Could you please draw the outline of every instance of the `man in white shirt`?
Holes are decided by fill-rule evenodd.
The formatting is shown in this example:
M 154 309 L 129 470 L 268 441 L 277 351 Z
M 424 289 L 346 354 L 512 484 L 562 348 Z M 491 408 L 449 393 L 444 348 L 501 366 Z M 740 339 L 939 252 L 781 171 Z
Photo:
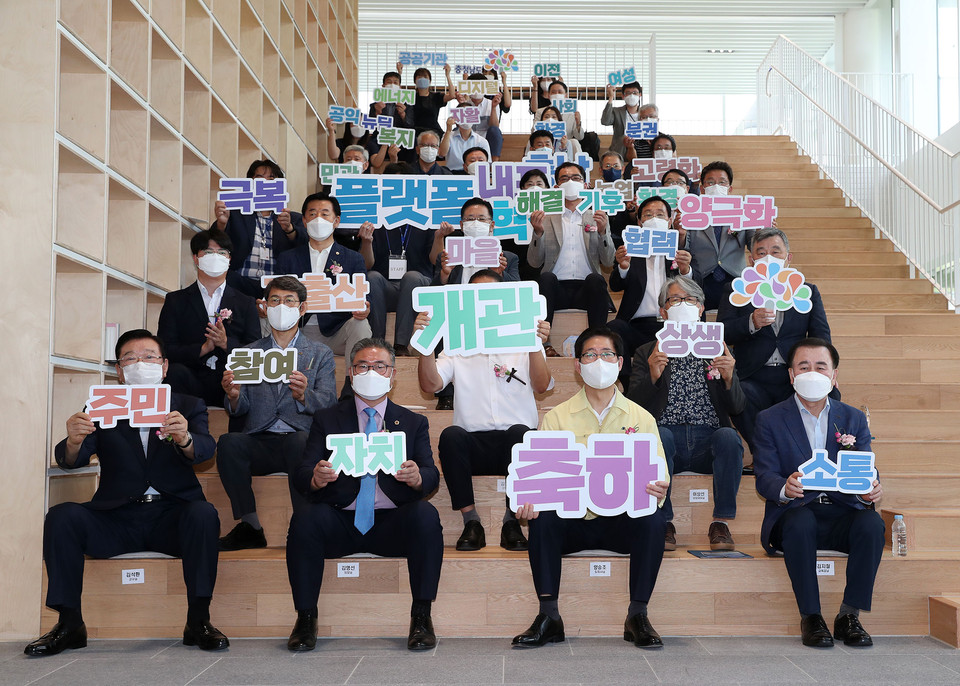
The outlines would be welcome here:
M 607 285 L 600 266 L 612 267 L 614 263 L 615 249 L 607 214 L 600 210 L 583 214 L 576 209 L 581 200 L 579 192 L 585 188 L 586 172 L 580 165 L 568 161 L 555 170 L 555 187 L 563 189 L 565 210 L 562 215 L 545 215 L 543 211 L 534 212 L 529 216 L 534 235 L 527 252 L 527 260 L 532 267 L 542 267 L 538 280 L 540 291 L 547 301 L 547 321 L 552 323 L 554 310 L 568 308 L 587 310 L 589 327 L 605 325 L 611 304 L 607 291 Z M 546 353 L 551 354 L 552 347 Z
M 439 458 L 453 509 L 461 511 L 465 528 L 456 545 L 457 550 L 472 551 L 485 547 L 485 533 L 475 505 L 472 475 L 491 475 L 506 476 L 514 445 L 522 442 L 525 432 L 538 426 L 538 413 L 534 394 L 546 392 L 552 385 L 552 378 L 542 349 L 528 353 L 478 354 L 467 356 L 421 355 L 417 366 L 421 390 L 434 394 L 454 381 L 454 423 L 441 433 L 438 446 Z M 527 550 L 527 542 L 514 513 L 507 505 L 502 522 L 500 546 L 508 550 Z M 469 283 L 498 283 L 503 278 L 493 270 L 481 270 L 472 276 Z M 541 320 L 538 325 L 538 336 L 544 344 L 549 338 L 550 324 Z M 430 320 L 428 313 L 420 313 L 415 324 L 416 329 L 426 328 Z
M 463 154 L 472 148 L 479 147 L 485 150 L 489 159 L 490 153 L 490 147 L 486 138 L 473 131 L 473 124 L 465 123 L 459 123 L 452 117 L 448 117 L 446 131 L 440 143 L 439 155 L 445 157 L 447 168 L 453 171 L 463 170 Z M 471 105 L 467 103 L 460 106 L 466 107 Z

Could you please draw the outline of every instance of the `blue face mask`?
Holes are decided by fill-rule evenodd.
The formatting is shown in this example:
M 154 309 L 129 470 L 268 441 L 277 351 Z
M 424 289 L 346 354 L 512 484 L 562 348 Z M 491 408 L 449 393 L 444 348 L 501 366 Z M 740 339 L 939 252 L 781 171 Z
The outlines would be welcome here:
M 602 169 L 603 180 L 607 182 L 611 182 L 622 179 L 622 169 L 612 168 L 607 169 Z
M 417 88 L 422 89 L 429 88 L 430 84 L 430 79 L 422 77 L 416 80 L 416 84 Z

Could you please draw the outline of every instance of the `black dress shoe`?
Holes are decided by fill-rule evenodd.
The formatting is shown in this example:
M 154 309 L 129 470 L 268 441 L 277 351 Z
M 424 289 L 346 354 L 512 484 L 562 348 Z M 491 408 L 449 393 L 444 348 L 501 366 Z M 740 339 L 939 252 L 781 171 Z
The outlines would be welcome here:
M 661 637 L 652 626 L 648 619 L 647 615 L 638 614 L 626 619 L 624 626 L 624 640 L 633 642 L 636 647 L 648 649 L 658 649 L 663 647 L 663 643 Z
M 452 411 L 454 408 L 454 399 L 452 395 L 450 396 L 443 396 L 439 397 L 437 403 L 436 410 L 447 410 Z
M 298 652 L 313 650 L 316 646 L 317 634 L 317 617 L 309 616 L 305 613 L 298 613 L 298 617 L 287 643 L 288 650 Z
M 30 656 L 44 656 L 55 655 L 67 649 L 79 649 L 87 646 L 87 635 L 85 624 L 81 623 L 76 628 L 66 629 L 59 621 L 50 631 L 26 646 L 23 654 Z
M 256 529 L 248 523 L 241 521 L 236 525 L 232 531 L 225 536 L 219 539 L 219 546 L 221 551 L 229 551 L 259 548 L 263 548 L 267 545 L 263 529 Z
M 806 617 L 801 623 L 802 641 L 803 645 L 811 647 L 824 648 L 834 647 L 834 640 L 821 614 L 814 614 Z
M 512 519 L 503 524 L 501 532 L 500 546 L 509 551 L 526 551 L 528 548 L 528 542 L 523 534 L 519 521 Z
M 675 525 L 671 522 L 667 522 L 665 532 L 664 551 L 673 551 L 677 549 L 676 532 Z
M 477 520 L 470 520 L 465 525 L 463 532 L 456 543 L 456 550 L 461 551 L 476 551 L 485 547 L 485 533 L 481 522 Z
M 183 644 L 187 646 L 197 646 L 202 650 L 209 651 L 222 650 L 229 647 L 229 640 L 223 633 L 211 625 L 209 621 L 204 621 L 199 625 L 192 627 L 186 624 L 183 634 Z
M 407 345 L 401 344 L 395 344 L 394 347 L 395 357 L 408 357 L 412 356 Z
M 846 646 L 857 647 L 868 647 L 873 645 L 872 637 L 865 630 L 860 623 L 858 617 L 852 614 L 847 614 L 843 615 L 839 615 L 835 618 L 834 629 L 833 633 L 836 640 L 842 640 Z
M 561 618 L 555 620 L 542 613 L 537 615 L 530 627 L 524 632 L 514 637 L 512 641 L 512 646 L 523 647 L 539 647 L 552 642 L 563 642 L 565 639 L 563 622 Z
M 437 642 L 432 621 L 430 615 L 412 615 L 411 619 L 407 645 L 408 649 L 413 651 L 428 650 L 434 648 Z

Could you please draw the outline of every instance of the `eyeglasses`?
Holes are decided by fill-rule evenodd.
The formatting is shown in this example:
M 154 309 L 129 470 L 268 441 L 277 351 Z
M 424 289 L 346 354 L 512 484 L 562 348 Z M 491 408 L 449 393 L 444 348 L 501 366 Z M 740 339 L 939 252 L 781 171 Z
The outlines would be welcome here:
M 607 350 L 600 353 L 590 352 L 586 352 L 581 355 L 580 358 L 581 363 L 588 364 L 594 362 L 598 357 L 605 362 L 615 362 L 618 356 L 616 352 Z
M 363 362 L 352 365 L 353 372 L 358 375 L 363 374 L 371 370 L 375 370 L 379 374 L 386 376 L 394 367 L 383 362 L 374 362 L 370 363 Z
M 668 187 L 684 186 L 688 186 L 687 182 L 677 179 L 679 180 L 674 180 L 668 181 L 663 183 L 663 186 Z
M 224 249 L 204 249 L 199 251 L 198 255 L 202 257 L 203 256 L 212 255 L 214 254 L 226 257 L 229 257 L 230 255 L 229 251 Z
M 607 163 L 602 165 L 602 169 L 606 170 L 609 169 L 622 169 L 622 165 L 618 162 L 616 163 Z
M 463 218 L 463 221 L 478 221 L 486 223 L 490 223 L 492 221 L 489 217 L 483 216 L 468 216 Z
M 718 185 L 721 186 L 730 186 L 729 182 L 725 180 L 721 181 L 714 181 L 712 180 L 708 182 L 702 182 L 703 187 L 710 187 Z
M 645 221 L 649 219 L 654 218 L 669 219 L 665 211 L 661 210 L 657 212 L 645 212 L 640 216 L 641 221 Z
M 569 181 L 582 182 L 584 181 L 584 177 L 578 174 L 578 175 L 562 177 L 558 177 L 558 182 L 563 183 Z
M 128 354 L 118 360 L 119 367 L 127 367 L 141 361 L 150 364 L 161 364 L 164 358 L 158 355 L 150 354 L 140 356 L 133 354 Z
M 268 306 L 276 306 L 282 303 L 283 304 L 290 307 L 299 307 L 300 299 L 294 296 L 287 296 L 282 299 L 278 296 L 272 296 L 267 299 Z
M 679 296 L 671 296 L 666 298 L 666 303 L 672 306 L 679 304 L 682 302 L 694 305 L 700 305 L 700 299 L 695 296 L 687 296 L 683 297 Z

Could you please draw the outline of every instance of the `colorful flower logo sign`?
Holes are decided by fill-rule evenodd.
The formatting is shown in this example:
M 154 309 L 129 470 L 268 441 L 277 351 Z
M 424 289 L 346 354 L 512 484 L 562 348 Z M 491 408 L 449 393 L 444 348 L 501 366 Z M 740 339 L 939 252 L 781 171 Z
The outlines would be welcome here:
M 489 52 L 485 59 L 484 66 L 487 68 L 503 71 L 519 71 L 519 65 L 514 54 L 506 50 L 500 49 L 496 49 Z
M 812 292 L 809 286 L 805 284 L 805 278 L 798 270 L 780 265 L 776 262 L 757 262 L 754 266 L 745 268 L 740 277 L 734 279 L 729 299 L 732 304 L 739 307 L 751 304 L 755 307 L 783 311 L 793 308 L 802 314 L 810 312 L 812 308 L 811 297 Z

